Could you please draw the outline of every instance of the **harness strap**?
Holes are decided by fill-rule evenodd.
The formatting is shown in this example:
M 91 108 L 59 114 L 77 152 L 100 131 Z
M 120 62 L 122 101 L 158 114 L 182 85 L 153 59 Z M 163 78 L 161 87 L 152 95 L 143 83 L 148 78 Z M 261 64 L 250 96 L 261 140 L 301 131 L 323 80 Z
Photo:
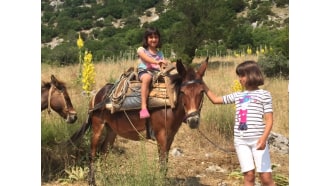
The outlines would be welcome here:
M 51 103 L 50 105 L 51 101 L 50 103 L 52 92 L 54 88 L 57 89 L 52 83 L 51 86 L 49 90 L 48 97 L 48 106 L 47 110 L 49 115 L 51 112 L 51 105 L 50 107 Z M 65 105 L 64 109 L 67 110 L 68 110 L 67 103 L 63 94 L 63 91 L 60 91 L 62 99 L 64 100 Z M 70 112 L 69 113 L 70 115 Z
M 49 115 L 51 112 L 50 102 L 52 89 L 53 89 L 53 86 L 52 83 L 48 93 L 48 108 L 47 109 Z

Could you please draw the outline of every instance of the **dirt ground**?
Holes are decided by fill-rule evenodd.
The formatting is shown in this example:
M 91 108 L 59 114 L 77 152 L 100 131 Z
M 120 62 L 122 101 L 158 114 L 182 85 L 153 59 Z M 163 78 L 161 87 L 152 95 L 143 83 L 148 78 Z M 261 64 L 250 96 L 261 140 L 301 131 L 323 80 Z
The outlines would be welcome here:
M 242 177 L 239 172 L 240 168 L 233 146 L 233 142 L 227 142 L 227 145 L 216 132 L 211 132 L 207 131 L 201 126 L 199 130 L 195 129 L 190 129 L 186 124 L 182 124 L 175 138 L 170 151 L 167 177 L 174 186 L 239 186 L 243 185 L 242 181 Z M 272 164 L 276 166 L 273 170 L 273 176 L 278 174 L 288 178 L 289 176 L 289 154 L 281 154 L 271 149 L 271 156 Z M 133 141 L 118 137 L 114 145 L 117 148 L 125 149 L 125 152 L 130 154 L 139 153 L 139 141 Z M 157 153 L 157 148 L 154 141 L 150 140 L 145 144 L 149 154 L 153 154 Z M 57 182 L 50 182 L 41 184 L 44 186 L 59 186 L 63 184 Z M 70 186 L 87 185 L 87 182 L 82 183 L 76 182 Z M 218 148 L 222 148 L 231 152 L 225 152 Z
M 242 178 L 240 174 L 240 168 L 238 160 L 234 151 L 233 143 L 229 142 L 225 143 L 217 133 L 205 131 L 201 126 L 199 131 L 195 129 L 191 129 L 185 124 L 183 124 L 176 135 L 170 151 L 169 160 L 169 169 L 167 177 L 176 183 L 172 185 L 197 186 L 239 186 L 243 185 Z M 273 170 L 273 175 L 279 174 L 288 178 L 289 172 L 289 154 L 284 155 L 276 152 L 271 149 L 271 158 L 273 166 L 277 166 Z M 116 144 L 126 149 L 131 149 L 139 143 L 118 137 Z M 152 151 L 156 150 L 155 144 L 151 143 L 146 143 L 146 149 L 150 149 Z M 221 148 L 231 152 L 226 152 L 219 149 Z
M 226 144 L 220 141 L 220 139 L 218 135 L 211 132 L 203 131 L 202 126 L 200 130 L 202 133 L 196 130 L 192 130 L 186 125 L 182 125 L 178 133 L 172 146 L 169 161 L 171 169 L 169 171 L 169 176 L 174 176 L 178 178 L 182 178 L 184 185 L 204 185 L 217 186 L 230 185 L 234 186 L 242 185 L 242 178 L 239 174 L 240 168 L 238 160 L 234 151 L 233 143 Z M 289 175 L 288 155 L 279 154 L 271 150 L 271 156 L 272 164 L 276 166 L 273 173 L 278 173 L 286 177 Z M 178 148 L 182 151 L 182 156 L 173 156 L 173 149 Z M 224 152 L 218 148 L 222 148 L 233 153 Z M 211 142 L 206 139 L 202 134 L 206 136 Z

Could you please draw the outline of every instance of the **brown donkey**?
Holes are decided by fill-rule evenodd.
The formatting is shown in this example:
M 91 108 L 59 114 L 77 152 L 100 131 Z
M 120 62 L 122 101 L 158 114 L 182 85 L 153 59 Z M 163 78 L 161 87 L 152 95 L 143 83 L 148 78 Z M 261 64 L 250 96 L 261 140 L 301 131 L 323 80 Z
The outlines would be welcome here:
M 57 80 L 54 75 L 51 75 L 51 82 L 42 82 L 41 89 L 41 111 L 47 109 L 49 113 L 53 110 L 66 120 L 66 122 L 70 124 L 74 123 L 77 119 L 77 114 L 72 104 L 64 82 Z
M 157 144 L 161 165 L 166 165 L 169 151 L 175 136 L 183 121 L 187 123 L 192 129 L 198 128 L 200 120 L 200 113 L 203 102 L 203 98 L 204 94 L 203 89 L 203 78 L 208 62 L 208 58 L 207 58 L 200 66 L 196 72 L 191 68 L 186 69 L 180 60 L 177 61 L 176 68 L 178 72 L 179 78 L 176 82 L 175 87 L 177 90 L 177 103 L 175 108 L 156 108 L 150 110 L 150 118 L 144 119 L 140 119 L 139 114 L 139 110 L 122 111 L 111 114 L 110 110 L 106 109 L 103 103 L 107 96 L 107 92 L 112 88 L 113 84 L 108 84 L 101 88 L 91 100 L 89 107 L 90 112 L 86 121 L 78 131 L 71 137 L 70 142 L 74 142 L 82 137 L 89 128 L 93 128 L 92 129 L 90 160 L 90 170 L 89 185 L 96 185 L 93 164 L 101 134 L 104 127 L 107 129 L 107 133 L 101 147 L 103 152 L 107 152 L 110 145 L 110 148 L 113 144 L 117 135 L 118 135 L 131 140 L 142 140 L 140 132 L 147 130 L 146 129 L 146 122 L 150 122 Z M 166 166 L 162 166 L 165 170 L 166 170 Z

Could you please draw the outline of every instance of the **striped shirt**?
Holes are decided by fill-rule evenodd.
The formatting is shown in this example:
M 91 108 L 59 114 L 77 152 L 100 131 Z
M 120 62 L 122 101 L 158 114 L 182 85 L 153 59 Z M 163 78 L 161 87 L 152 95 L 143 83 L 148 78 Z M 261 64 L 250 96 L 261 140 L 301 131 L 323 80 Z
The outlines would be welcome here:
M 252 91 L 237 92 L 227 95 L 223 96 L 224 104 L 235 104 L 236 108 L 235 118 L 234 133 L 234 138 L 254 138 L 261 137 L 263 133 L 265 128 L 265 124 L 263 118 L 264 113 L 268 113 L 273 112 L 272 105 L 272 98 L 270 92 L 265 90 L 259 89 Z M 238 129 L 240 122 L 240 109 L 247 109 L 247 119 L 246 117 L 247 130 L 240 130 Z M 242 104 L 242 101 L 246 95 L 249 96 L 249 102 Z

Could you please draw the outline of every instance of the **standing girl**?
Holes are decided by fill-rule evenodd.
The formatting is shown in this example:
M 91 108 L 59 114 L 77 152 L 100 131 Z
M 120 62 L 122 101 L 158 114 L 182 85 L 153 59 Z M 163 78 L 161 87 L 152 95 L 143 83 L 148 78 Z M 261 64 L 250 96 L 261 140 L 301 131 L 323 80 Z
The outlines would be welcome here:
M 244 175 L 244 186 L 253 186 L 255 181 L 255 169 L 259 174 L 262 185 L 269 186 L 274 186 L 275 184 L 272 178 L 272 173 L 268 141 L 268 137 L 272 128 L 273 122 L 272 98 L 270 92 L 269 92 L 258 87 L 264 84 L 264 79 L 261 71 L 258 65 L 255 61 L 245 61 L 237 66 L 236 73 L 242 86 L 244 87 L 245 91 L 241 92 L 235 92 L 228 95 L 217 97 L 205 84 L 205 92 L 207 96 L 213 104 L 236 104 L 236 109 L 234 131 L 234 142 L 239 162 L 241 167 L 241 171 Z
M 137 49 L 137 53 L 139 58 L 138 71 L 138 76 L 140 81 L 142 82 L 141 87 L 141 103 L 140 118 L 146 118 L 151 117 L 147 109 L 147 102 L 149 91 L 149 87 L 153 76 L 153 72 L 160 70 L 161 63 L 168 64 L 164 59 L 163 53 L 158 49 L 161 47 L 160 36 L 158 29 L 154 28 L 148 28 L 144 34 L 143 41 L 143 45 Z

